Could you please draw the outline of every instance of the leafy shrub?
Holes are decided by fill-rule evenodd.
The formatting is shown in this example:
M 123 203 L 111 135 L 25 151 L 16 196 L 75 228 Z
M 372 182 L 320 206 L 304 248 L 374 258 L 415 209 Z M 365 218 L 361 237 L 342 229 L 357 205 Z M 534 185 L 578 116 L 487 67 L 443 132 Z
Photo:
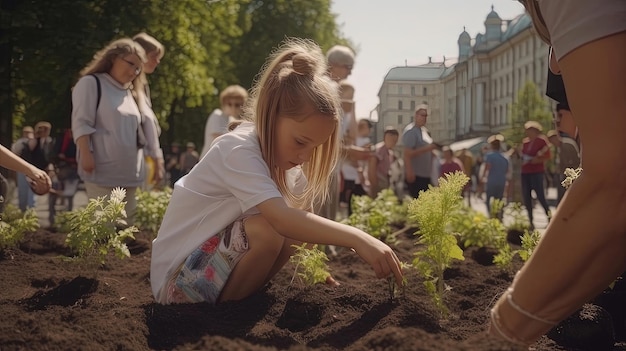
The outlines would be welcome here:
M 319 250 L 317 243 L 310 248 L 307 248 L 308 243 L 304 243 L 300 246 L 292 245 L 295 249 L 295 253 L 290 257 L 290 261 L 295 265 L 294 274 L 292 278 L 292 283 L 296 276 L 306 285 L 312 285 L 325 282 L 330 275 L 326 262 L 329 260 L 327 256 L 323 251 Z
M 443 301 L 444 292 L 450 289 L 444 282 L 444 271 L 451 266 L 453 260 L 464 260 L 463 250 L 458 246 L 456 236 L 448 229 L 452 216 L 461 208 L 463 199 L 461 193 L 469 178 L 462 172 L 455 172 L 439 179 L 439 187 L 430 187 L 427 191 L 421 192 L 419 198 L 412 200 L 408 207 L 409 218 L 416 220 L 419 227 L 417 234 L 421 235 L 416 244 L 423 244 L 423 249 L 416 254 L 413 264 L 416 268 L 425 278 L 424 285 L 434 301 L 436 306 L 444 316 L 448 311 Z
M 167 187 L 162 190 L 145 191 L 138 189 L 136 194 L 137 202 L 137 208 L 135 216 L 135 225 L 140 229 L 150 231 L 156 235 L 159 229 L 171 198 L 172 188 Z
M 135 239 L 133 234 L 139 230 L 133 226 L 127 227 L 125 207 L 125 189 L 115 188 L 109 197 L 100 197 L 96 199 L 90 199 L 86 207 L 72 211 L 63 213 L 61 229 L 68 232 L 66 239 L 66 245 L 77 254 L 73 259 L 84 263 L 91 268 L 95 268 L 105 263 L 105 258 L 111 250 L 120 258 L 130 257 L 130 253 L 125 242 L 128 239 Z
M 393 234 L 393 225 L 400 225 L 406 221 L 407 207 L 408 203 L 401 203 L 397 197 L 391 189 L 384 189 L 379 193 L 375 199 L 365 195 L 352 197 L 352 214 L 346 219 L 341 222 L 350 225 L 362 230 L 367 233 L 380 240 L 387 243 L 393 243 L 396 239 Z
M 23 212 L 18 208 L 11 204 L 7 204 L 4 210 L 0 215 L 0 251 L 3 250 L 16 247 L 22 239 L 26 232 L 33 232 L 39 228 L 39 222 L 35 210 L 31 208 Z
M 473 246 L 478 247 L 488 247 L 499 248 L 506 243 L 506 229 L 502 222 L 497 218 L 489 218 L 484 214 L 464 205 L 461 210 L 454 215 L 450 217 L 450 228 L 457 236 L 463 247 L 466 248 Z
M 536 230 L 531 231 L 525 230 L 524 234 L 520 237 L 522 242 L 521 249 L 517 250 L 512 250 L 511 246 L 507 244 L 506 246 L 501 247 L 499 253 L 494 258 L 494 263 L 499 266 L 505 268 L 510 268 L 513 258 L 517 255 L 525 262 L 529 259 L 540 240 L 541 234 Z
M 505 207 L 504 211 L 510 219 L 510 221 L 506 227 L 507 230 L 514 230 L 518 231 L 522 233 L 527 230 L 530 230 L 530 223 L 526 215 L 524 210 L 524 206 L 520 203 L 514 202 Z

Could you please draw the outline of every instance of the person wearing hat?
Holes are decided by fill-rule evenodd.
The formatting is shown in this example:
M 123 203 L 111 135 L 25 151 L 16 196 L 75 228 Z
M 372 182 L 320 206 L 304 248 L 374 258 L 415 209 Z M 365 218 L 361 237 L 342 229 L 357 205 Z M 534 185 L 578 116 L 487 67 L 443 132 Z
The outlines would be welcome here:
M 521 182 L 523 199 L 528 215 L 530 225 L 534 230 L 533 215 L 533 206 L 532 191 L 534 190 L 537 199 L 542 206 L 549 219 L 551 214 L 545 195 L 544 185 L 545 171 L 545 163 L 550 157 L 550 148 L 546 139 L 542 132 L 543 129 L 540 123 L 536 121 L 529 121 L 524 124 L 526 137 L 523 141 L 522 154 Z
M 504 136 L 500 134 L 490 135 L 487 141 L 490 145 L 491 151 L 486 154 L 484 158 L 484 171 L 483 180 L 485 184 L 486 201 L 487 211 L 490 216 L 494 215 L 499 218 L 502 218 L 502 212 L 495 214 L 491 214 L 491 203 L 492 199 L 497 199 L 503 201 L 506 185 L 511 178 L 511 164 L 508 156 L 502 152 L 501 144 L 504 140 Z
M 42 170 L 47 170 L 53 156 L 54 148 L 54 141 L 50 135 L 52 126 L 48 121 L 40 121 L 35 124 L 34 131 L 34 139 L 29 139 L 29 148 L 31 151 L 31 163 Z

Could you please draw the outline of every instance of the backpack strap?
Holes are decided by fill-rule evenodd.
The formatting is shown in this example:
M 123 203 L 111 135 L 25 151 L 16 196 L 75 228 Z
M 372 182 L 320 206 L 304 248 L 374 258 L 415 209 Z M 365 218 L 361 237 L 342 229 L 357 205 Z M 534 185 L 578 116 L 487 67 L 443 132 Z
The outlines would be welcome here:
M 96 80 L 97 88 L 97 99 L 96 112 L 98 108 L 100 103 L 101 97 L 101 84 L 99 78 L 94 74 L 88 74 L 91 76 Z

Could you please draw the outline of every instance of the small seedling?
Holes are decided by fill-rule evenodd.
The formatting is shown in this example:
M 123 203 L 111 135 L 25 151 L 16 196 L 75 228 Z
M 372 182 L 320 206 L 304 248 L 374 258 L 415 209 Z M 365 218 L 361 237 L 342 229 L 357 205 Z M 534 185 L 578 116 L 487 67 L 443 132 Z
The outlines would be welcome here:
M 26 232 L 33 232 L 39 228 L 39 224 L 37 216 L 33 208 L 29 209 L 24 212 L 12 204 L 7 204 L 4 210 L 0 215 L 0 251 L 10 248 L 16 247 L 22 239 Z
M 326 263 L 329 260 L 326 254 L 322 251 L 318 249 L 318 245 L 316 244 L 309 248 L 307 243 L 303 243 L 302 245 L 291 245 L 295 250 L 294 254 L 290 257 L 290 261 L 295 265 L 294 274 L 291 281 L 292 284 L 296 276 L 306 285 L 312 285 L 325 282 L 330 275 L 328 267 Z
M 391 304 L 394 300 L 396 296 L 397 288 L 396 284 L 395 279 L 393 276 L 389 276 L 388 278 L 387 276 L 387 281 L 389 297 L 389 301 Z M 404 277 L 402 282 L 401 291 L 400 295 L 404 295 L 406 284 L 407 286 L 407 281 L 406 277 Z M 402 262 L 400 262 L 401 268 L 403 270 L 407 269 L 412 268 L 412 265 L 408 263 Z

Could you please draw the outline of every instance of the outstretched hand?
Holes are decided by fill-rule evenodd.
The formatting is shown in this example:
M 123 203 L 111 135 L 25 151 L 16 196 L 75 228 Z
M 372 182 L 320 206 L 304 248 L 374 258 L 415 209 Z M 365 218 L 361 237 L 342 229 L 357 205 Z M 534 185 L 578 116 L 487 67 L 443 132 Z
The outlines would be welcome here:
M 395 278 L 397 286 L 402 286 L 403 282 L 403 275 L 401 269 L 401 263 L 392 249 L 387 245 L 381 241 L 371 236 L 367 235 L 364 242 L 361 243 L 359 247 L 354 247 L 355 250 L 360 257 L 372 266 L 376 274 L 377 278 L 386 278 L 390 276 L 396 277 Z
M 29 184 L 34 193 L 38 195 L 42 195 L 48 193 L 51 187 L 51 180 L 47 173 L 33 166 L 32 166 L 29 171 L 26 175 L 28 179 Z

